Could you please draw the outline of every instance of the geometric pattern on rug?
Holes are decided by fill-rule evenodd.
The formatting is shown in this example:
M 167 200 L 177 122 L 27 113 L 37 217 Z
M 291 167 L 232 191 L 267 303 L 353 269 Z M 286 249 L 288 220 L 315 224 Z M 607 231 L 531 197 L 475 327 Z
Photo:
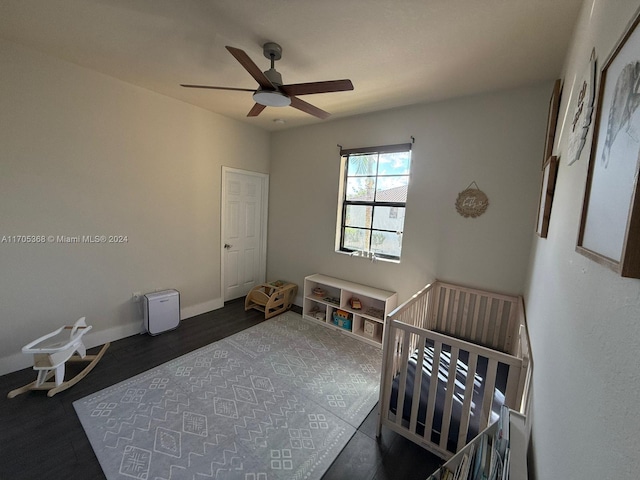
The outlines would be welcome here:
M 381 358 L 380 349 L 305 320 L 295 312 L 288 312 L 74 402 L 74 407 L 107 479 L 173 480 L 200 479 L 238 480 L 320 479 L 378 401 Z

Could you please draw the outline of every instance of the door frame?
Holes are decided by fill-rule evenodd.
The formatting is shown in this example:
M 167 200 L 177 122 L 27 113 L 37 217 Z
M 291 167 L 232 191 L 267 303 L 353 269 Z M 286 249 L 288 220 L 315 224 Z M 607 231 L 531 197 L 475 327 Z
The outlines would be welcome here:
M 224 247 L 226 234 L 226 180 L 229 173 L 237 174 L 256 177 L 261 180 L 262 188 L 262 208 L 260 214 L 260 269 L 258 277 L 258 283 L 264 282 L 266 277 L 267 247 L 268 204 L 269 184 L 269 174 L 222 166 L 221 185 L 221 189 L 220 246 L 220 261 L 221 269 L 220 273 L 221 283 L 221 294 L 222 304 L 226 301 L 225 296 L 226 292 L 225 273 L 225 251 Z

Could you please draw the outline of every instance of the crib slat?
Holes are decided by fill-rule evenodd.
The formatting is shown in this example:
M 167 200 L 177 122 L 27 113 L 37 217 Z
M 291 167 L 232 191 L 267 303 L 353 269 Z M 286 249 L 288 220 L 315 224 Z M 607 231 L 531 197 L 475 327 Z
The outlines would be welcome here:
M 416 319 L 416 325 L 423 329 L 423 318 L 424 314 L 423 307 L 423 299 L 420 299 L 419 301 L 414 304 L 413 314 Z
M 422 328 L 429 329 L 433 329 L 432 319 L 434 318 L 434 305 L 435 301 L 434 298 L 433 290 L 430 290 L 424 294 L 422 298 L 424 298 L 425 316 L 425 322 Z
M 416 324 L 416 320 L 415 313 L 416 305 L 415 303 L 410 306 L 406 312 L 404 312 L 403 317 L 405 319 L 412 324 Z
M 432 330 L 437 330 L 438 327 L 437 322 L 438 317 L 439 319 L 440 299 L 440 289 L 439 285 L 430 293 L 432 296 L 431 311 L 429 320 L 429 324 L 428 328 Z
M 389 420 L 390 404 L 390 397 L 391 385 L 387 379 L 391 375 L 396 371 L 389 372 L 390 362 L 392 368 L 395 361 L 395 343 L 391 339 L 396 330 L 392 326 L 392 319 L 387 317 L 386 321 L 385 334 L 383 340 L 383 355 L 381 368 L 378 421 L 376 428 L 376 436 L 378 439 L 381 435 L 383 423 Z
M 416 432 L 417 420 L 420 403 L 420 397 L 422 386 L 423 375 L 421 374 L 423 367 L 424 357 L 425 349 L 424 351 L 425 339 L 421 334 L 419 337 L 418 345 L 424 347 L 418 349 L 418 356 L 416 370 L 414 378 L 414 389 L 412 399 L 412 405 L 410 417 L 410 425 L 409 427 L 411 432 Z M 433 373 L 433 366 L 432 371 Z
M 423 296 L 416 304 L 416 311 L 415 313 L 418 320 L 418 326 L 421 328 L 425 328 L 426 324 L 426 318 L 427 314 L 426 305 L 426 297 Z
M 432 328 L 430 322 L 430 317 L 432 310 L 430 304 L 432 296 L 431 291 L 429 291 L 420 298 L 421 306 L 421 319 L 422 317 L 421 326 L 423 328 L 428 329 Z
M 443 412 L 441 433 L 439 446 L 446 451 L 451 420 L 452 407 L 455 390 L 456 370 L 459 354 L 459 350 L 456 346 L 451 349 L 451 354 L 448 371 L 448 378 L 446 390 L 447 394 L 445 398 L 445 402 Z
M 499 347 L 499 337 L 501 329 L 503 312 L 505 301 L 500 299 L 496 317 L 492 327 L 494 332 L 492 341 L 491 346 L 495 348 Z
M 434 316 L 432 325 L 432 329 L 435 330 L 439 329 L 440 326 L 439 323 L 442 317 L 441 311 L 444 307 L 444 302 L 443 298 L 444 294 L 444 289 L 438 285 L 436 290 L 434 291 L 436 307 L 434 310 Z
M 507 332 L 504 343 L 504 351 L 507 352 L 512 353 L 513 335 L 515 327 L 515 323 L 518 318 L 517 311 L 518 313 L 518 307 L 517 302 L 511 302 L 508 323 L 506 331 Z
M 488 297 L 487 300 L 483 324 L 483 330 L 481 340 L 482 345 L 487 345 L 487 338 L 489 326 L 491 322 L 491 314 L 493 299 Z
M 432 311 L 430 321 L 430 329 L 436 330 L 438 326 L 437 321 L 440 316 L 440 308 L 441 300 L 440 295 L 441 289 L 436 283 L 436 286 L 432 292 L 433 297 L 432 304 Z
M 485 387 L 481 413 L 480 418 L 480 429 L 484 428 L 488 425 L 491 408 L 493 401 L 495 386 L 498 362 L 493 358 L 489 358 L 487 369 L 487 374 L 485 380 Z
M 401 368 L 400 375 L 399 388 L 396 412 L 396 424 L 401 426 L 403 415 L 404 403 L 408 365 L 409 353 L 409 342 L 410 332 L 404 332 L 400 364 Z
M 460 334 L 462 338 L 468 338 L 466 335 L 469 313 L 469 307 L 471 296 L 471 294 L 467 292 L 465 295 L 465 299 L 463 309 L 461 327 Z
M 416 326 L 418 326 L 413 324 L 416 322 L 415 313 L 415 304 L 411 306 L 410 306 L 408 310 L 404 313 L 405 318 L 409 321 L 410 321 L 412 325 Z M 415 340 L 414 336 L 407 333 L 404 334 L 409 335 L 409 341 L 408 348 L 410 352 L 413 352 L 414 348 L 414 344 Z M 410 353 L 409 356 L 411 355 Z
M 454 295 L 453 306 L 451 317 L 449 323 L 448 322 L 449 327 L 446 332 L 453 336 L 456 336 L 458 320 L 458 314 L 460 298 L 460 291 L 456 290 Z
M 438 327 L 441 331 L 446 331 L 446 326 L 448 319 L 448 313 L 449 301 L 450 289 L 443 287 L 444 291 L 444 298 L 442 314 L 440 318 L 441 319 L 440 324 Z
M 471 404 L 474 390 L 474 386 L 475 374 L 477 365 L 478 355 L 470 352 L 469 357 L 467 375 L 465 387 L 464 401 L 463 402 L 460 423 L 460 427 L 457 445 L 456 449 L 457 451 L 465 445 L 468 431 L 471 408 Z
M 398 372 L 399 360 L 398 342 L 399 340 L 400 330 L 392 326 L 393 319 L 388 320 L 388 330 L 387 334 L 394 339 L 390 343 L 390 351 L 391 361 L 388 360 L 386 363 L 392 363 L 391 367 L 391 371 L 394 376 Z
M 433 418 L 435 410 L 435 404 L 438 382 L 438 374 L 442 347 L 442 343 L 439 341 L 434 341 L 434 352 L 432 364 L 432 369 L 428 397 L 424 437 L 429 442 L 431 442 L 431 436 L 433 425 Z
M 477 331 L 479 324 L 479 318 L 480 306 L 484 297 L 480 295 L 476 295 L 476 299 L 473 316 L 472 322 L 471 339 L 473 341 L 477 341 Z
M 513 409 L 518 410 L 520 406 L 516 404 L 517 402 L 517 392 L 519 384 L 521 372 L 521 369 L 514 366 L 510 366 L 509 369 L 506 388 L 505 397 L 505 402 L 509 407 Z

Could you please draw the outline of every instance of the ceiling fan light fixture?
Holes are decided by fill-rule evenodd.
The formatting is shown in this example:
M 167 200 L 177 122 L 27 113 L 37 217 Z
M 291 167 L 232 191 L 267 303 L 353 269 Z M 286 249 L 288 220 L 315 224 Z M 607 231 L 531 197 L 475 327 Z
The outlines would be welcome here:
M 291 99 L 286 95 L 281 92 L 277 91 L 260 90 L 253 93 L 253 98 L 256 103 L 266 106 L 275 107 L 285 107 L 291 105 Z

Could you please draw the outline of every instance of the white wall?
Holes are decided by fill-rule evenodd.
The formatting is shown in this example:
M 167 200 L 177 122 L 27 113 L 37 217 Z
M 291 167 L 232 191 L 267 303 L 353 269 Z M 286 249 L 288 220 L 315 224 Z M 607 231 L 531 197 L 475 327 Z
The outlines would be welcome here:
M 88 343 L 96 344 L 140 331 L 140 316 L 131 294 L 173 287 L 181 291 L 183 314 L 189 316 L 223 305 L 220 284 L 220 188 L 222 165 L 269 173 L 269 135 L 263 131 L 108 77 L 0 40 L 0 235 L 127 235 L 127 244 L 0 244 L 0 374 L 32 362 L 19 351 L 24 344 L 84 315 L 96 332 Z
M 586 181 L 592 128 L 580 159 L 570 167 L 567 163 L 567 140 L 573 111 L 568 111 L 569 99 L 578 93 L 572 89 L 576 75 L 580 77 L 586 67 L 592 47 L 596 49 L 599 70 L 640 4 L 637 0 L 586 0 L 562 74 L 565 83 L 562 98 L 558 131 L 563 133 L 556 141 L 555 153 L 561 155 L 548 239 L 534 240 L 526 293 L 528 322 L 535 362 L 532 427 L 532 461 L 530 466 L 538 479 L 637 478 L 640 470 L 640 421 L 638 402 L 640 394 L 640 280 L 624 278 L 575 252 L 575 248 Z
M 318 272 L 398 292 L 401 302 L 435 278 L 511 293 L 523 293 L 536 215 L 545 124 L 551 83 L 536 86 L 425 105 L 419 105 L 279 132 L 272 138 L 268 268 L 268 278 L 282 278 L 302 285 L 304 276 Z M 371 261 L 334 253 L 340 158 L 338 144 L 350 148 L 410 142 L 410 136 L 415 136 L 401 264 Z M 464 219 L 455 209 L 456 197 L 474 180 L 489 197 L 490 206 L 481 217 Z

